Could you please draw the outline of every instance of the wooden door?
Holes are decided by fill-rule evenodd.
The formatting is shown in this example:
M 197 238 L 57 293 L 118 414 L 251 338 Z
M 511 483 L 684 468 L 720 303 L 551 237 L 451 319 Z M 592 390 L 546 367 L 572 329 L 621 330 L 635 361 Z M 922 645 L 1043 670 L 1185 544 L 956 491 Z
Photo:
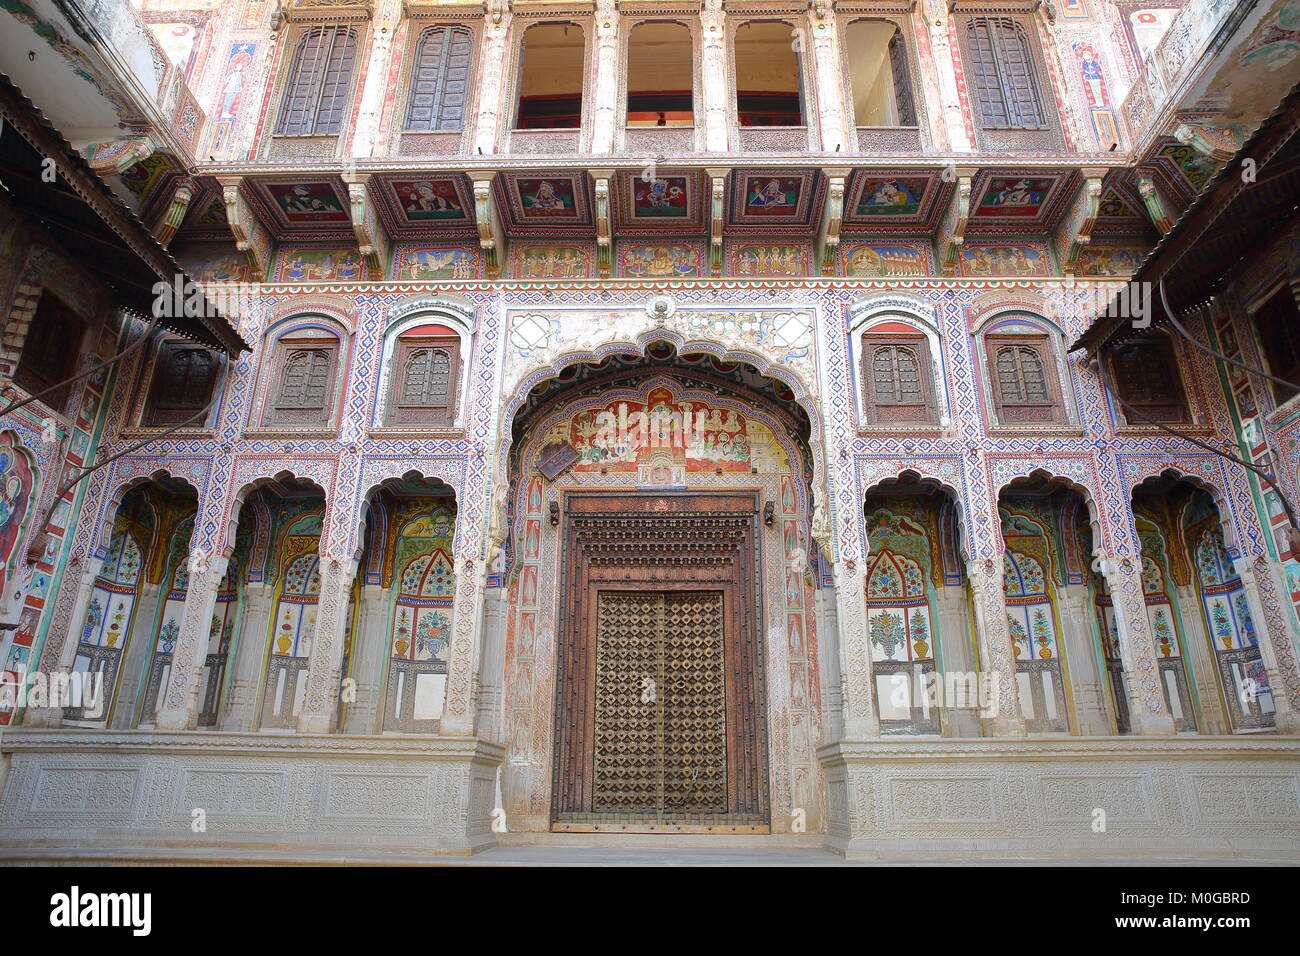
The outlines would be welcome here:
M 652 494 L 641 496 L 581 494 L 566 499 L 557 700 L 556 753 L 553 793 L 553 828 L 559 830 L 766 832 L 768 825 L 767 758 L 761 662 L 756 497 L 751 494 Z

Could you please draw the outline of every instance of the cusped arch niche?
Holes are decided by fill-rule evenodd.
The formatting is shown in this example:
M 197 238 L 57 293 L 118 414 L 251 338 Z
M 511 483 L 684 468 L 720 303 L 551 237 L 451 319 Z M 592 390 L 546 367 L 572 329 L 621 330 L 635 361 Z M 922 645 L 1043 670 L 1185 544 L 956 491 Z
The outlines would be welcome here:
M 917 424 L 946 428 L 951 422 L 951 403 L 943 368 L 942 340 L 935 305 L 918 297 L 896 293 L 871 297 L 849 307 L 847 321 L 856 413 L 860 427 L 879 425 L 871 409 L 871 383 L 866 379 L 870 371 L 866 366 L 872 341 L 901 344 L 910 350 L 921 369 L 922 390 L 932 409 L 927 421 L 893 423 L 913 427 Z
M 703 350 L 678 353 L 671 343 L 657 340 L 641 354 L 627 350 L 564 366 L 554 375 L 537 379 L 514 405 L 504 480 L 511 493 L 507 506 L 508 525 L 521 534 L 518 518 L 539 506 L 527 480 L 558 445 L 567 444 L 557 474 L 584 485 L 612 484 L 645 490 L 754 485 L 765 475 L 788 473 L 787 501 L 776 488 L 772 496 L 775 514 L 787 511 L 798 518 L 801 533 L 807 536 L 814 484 L 816 423 L 788 383 L 763 374 L 750 363 L 720 358 Z M 508 541 L 506 564 L 512 563 L 514 542 Z
M 389 310 L 383 339 L 370 428 L 459 428 L 464 426 L 466 382 L 470 366 L 475 319 L 473 307 L 453 299 L 425 297 L 402 303 Z

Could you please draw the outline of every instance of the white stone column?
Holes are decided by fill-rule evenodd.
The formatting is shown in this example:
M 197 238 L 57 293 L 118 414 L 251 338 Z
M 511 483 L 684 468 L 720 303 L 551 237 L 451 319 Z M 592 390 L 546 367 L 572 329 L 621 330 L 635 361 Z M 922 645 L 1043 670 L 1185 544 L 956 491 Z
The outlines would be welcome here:
M 1065 657 L 1079 735 L 1104 736 L 1112 734 L 1114 725 L 1107 707 L 1106 684 L 1108 677 L 1099 658 L 1100 647 L 1091 622 L 1096 619 L 1096 611 L 1087 585 L 1067 585 L 1058 589 L 1060 620 L 1066 653 Z
M 1148 620 L 1139 566 L 1131 557 L 1099 554 L 1095 567 L 1102 573 L 1112 600 L 1114 618 L 1118 632 L 1120 652 L 1129 709 L 1131 732 L 1135 735 L 1173 735 L 1176 729 L 1164 697 L 1163 686 Z
M 321 588 L 312 643 L 309 651 L 306 677 L 307 687 L 302 709 L 297 719 L 297 730 L 301 733 L 324 734 L 334 732 L 338 710 L 344 631 L 347 620 L 348 603 L 358 565 L 356 558 L 327 554 L 321 556 L 320 567 Z
M 1266 669 L 1275 707 L 1274 722 L 1278 732 L 1286 734 L 1300 734 L 1300 718 L 1292 704 L 1289 684 L 1279 665 L 1277 644 L 1293 645 L 1290 634 L 1278 632 L 1287 627 L 1288 613 L 1278 606 L 1277 591 L 1271 576 L 1268 559 L 1261 555 L 1253 559 L 1244 557 L 1235 559 L 1232 564 L 1242 582 L 1243 590 L 1253 620 L 1262 664 Z M 1267 613 L 1270 609 L 1277 613 L 1272 617 Z M 1237 690 L 1225 688 L 1226 693 Z
M 502 720 L 501 710 L 503 697 L 504 665 L 508 607 L 505 587 L 484 588 L 484 619 L 482 664 L 480 670 L 478 712 L 478 734 L 481 739 L 497 742 L 502 742 Z
M 726 19 L 720 0 L 706 0 L 701 15 L 701 49 L 702 99 L 704 110 L 705 150 L 709 152 L 727 152 L 730 105 L 730 95 L 732 84 L 728 82 Z
M 102 568 L 102 558 L 79 558 L 74 555 L 69 560 L 64 574 L 75 577 L 79 565 L 82 566 L 66 632 L 60 635 L 56 633 L 52 621 L 41 656 L 41 666 L 48 689 L 51 676 L 71 673 L 95 582 Z M 58 700 L 47 699 L 45 706 L 28 708 L 25 712 L 23 724 L 29 727 L 58 727 L 63 720 L 63 708 Z
M 1190 678 L 1195 687 L 1198 707 L 1197 722 L 1201 734 L 1231 734 L 1231 728 L 1223 707 L 1217 664 L 1211 646 L 1205 615 L 1198 588 L 1193 584 L 1175 588 L 1175 595 L 1182 627 L 1182 649 L 1185 661 L 1190 665 Z
M 382 731 L 382 709 L 390 642 L 389 621 L 390 590 L 377 585 L 364 585 L 361 590 L 360 606 L 358 612 L 357 632 L 354 636 L 351 675 L 355 682 L 356 696 L 347 711 L 344 730 L 350 734 L 374 734 Z
M 1001 559 L 983 558 L 968 562 L 967 573 L 974 612 L 977 640 L 981 665 L 981 685 L 991 681 L 996 690 L 996 713 L 990 722 L 994 736 L 1026 736 L 1026 728 L 1021 710 L 1015 671 L 1015 656 L 1008 627 Z
M 821 150 L 826 153 L 843 152 L 856 152 L 856 136 L 853 144 L 849 143 L 844 105 L 844 92 L 848 79 L 842 70 L 838 34 L 834 16 L 828 13 L 822 17 L 808 16 L 808 25 L 812 40 L 812 70 L 820 127 Z
M 876 707 L 865 601 L 865 568 L 858 563 L 840 560 L 835 566 L 839 655 L 841 681 L 843 724 L 843 736 L 847 739 L 880 737 L 879 715 Z
M 159 691 L 165 694 L 157 716 L 156 725 L 160 730 L 179 730 L 192 729 L 196 726 L 200 702 L 200 685 L 211 633 L 213 615 L 219 587 L 229 564 L 229 557 L 206 558 L 201 552 L 193 552 L 191 559 L 189 584 L 183 609 L 180 631 L 173 653 L 171 671 L 166 687 Z
M 506 91 L 505 77 L 516 61 L 509 49 L 512 16 L 508 11 L 497 9 L 487 13 L 485 17 L 477 74 L 479 86 L 474 141 L 475 151 L 482 155 L 496 154 L 501 136 L 502 114 L 508 112 L 508 106 L 503 101 Z
M 947 586 L 936 589 L 936 601 L 938 648 L 942 654 L 942 672 L 935 672 L 941 694 L 956 688 L 956 682 L 944 679 L 946 674 L 977 674 L 979 670 L 970 629 L 966 589 L 961 586 Z M 975 701 L 940 699 L 944 717 L 943 729 L 946 736 L 963 737 L 980 737 L 981 733 L 978 706 L 978 685 L 971 685 L 971 692 L 976 694 Z
M 818 587 L 815 593 L 815 605 L 819 682 L 821 698 L 823 744 L 842 739 L 844 732 L 842 682 L 839 657 L 835 652 L 838 643 L 839 627 L 835 589 Z
M 615 125 L 620 112 L 618 101 L 618 51 L 620 18 L 614 0 L 597 0 L 595 23 L 595 78 L 592 86 L 593 108 L 592 112 L 593 122 L 591 153 L 604 156 L 614 151 Z
M 273 595 L 271 585 L 264 583 L 249 583 L 244 585 L 244 603 L 238 636 L 234 646 L 234 656 L 227 700 L 218 720 L 219 730 L 233 732 L 249 732 L 253 730 L 258 712 L 262 669 L 267 644 Z
M 439 727 L 442 736 L 470 736 L 474 734 L 477 711 L 478 676 L 484 629 L 484 585 L 487 568 L 486 562 L 464 557 L 457 568 L 452 642 L 449 651 L 445 706 Z

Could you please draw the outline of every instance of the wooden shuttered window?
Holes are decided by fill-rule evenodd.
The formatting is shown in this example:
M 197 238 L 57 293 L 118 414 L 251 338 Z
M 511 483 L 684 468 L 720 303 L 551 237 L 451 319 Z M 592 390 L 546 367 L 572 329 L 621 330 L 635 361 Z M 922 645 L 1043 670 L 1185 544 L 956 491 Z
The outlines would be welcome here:
M 314 425 L 328 425 L 332 410 L 340 343 L 335 339 L 298 337 L 279 341 L 274 393 L 268 405 L 267 424 Z
M 915 104 L 910 77 L 905 43 L 901 31 L 896 30 L 889 43 L 888 49 L 897 114 L 897 126 L 917 126 L 917 121 Z
M 340 134 L 346 118 L 351 79 L 356 57 L 356 34 L 349 28 L 335 25 L 312 28 L 299 41 L 284 90 L 280 115 L 276 130 L 277 134 L 295 136 Z
M 1120 397 L 1143 415 L 1160 422 L 1183 422 L 1188 418 L 1177 365 L 1170 341 L 1166 338 L 1131 340 L 1115 348 L 1111 355 L 1111 364 L 1116 388 Z M 1130 424 L 1143 424 L 1142 418 L 1135 415 L 1126 417 Z
M 447 426 L 453 424 L 459 362 L 459 338 L 454 336 L 404 336 L 398 340 L 394 353 L 387 419 L 387 424 Z
M 211 399 L 217 365 L 216 357 L 206 348 L 181 342 L 170 341 L 162 343 L 155 361 L 153 378 L 142 421 L 145 426 L 165 426 L 178 424 L 191 418 L 208 405 Z
M 1271 383 L 1275 403 L 1280 406 L 1300 392 L 1300 311 L 1297 307 L 1295 293 L 1289 288 L 1284 288 L 1265 303 L 1254 315 L 1260 346 L 1270 374 L 1294 383 L 1296 387 L 1291 388 L 1275 382 Z
M 1048 340 L 1043 337 L 988 336 L 985 341 L 998 420 L 1006 424 L 1057 422 L 1061 420 L 1060 393 Z
M 1027 35 L 1022 25 L 1009 18 L 977 17 L 967 22 L 967 50 L 970 84 L 974 91 L 980 126 L 992 129 L 1046 129 L 1048 124 Z
M 458 131 L 463 129 L 468 98 L 472 52 L 472 37 L 469 29 L 457 26 L 429 28 L 421 34 L 415 52 L 405 126 L 405 130 L 419 132 Z
M 924 336 L 868 335 L 863 337 L 863 378 L 865 383 L 867 421 L 871 424 L 930 424 L 935 422 L 932 374 L 927 340 Z
M 77 361 L 87 323 L 49 292 L 41 295 L 30 323 L 13 377 L 14 382 L 30 394 L 34 395 L 44 391 L 76 374 Z M 65 385 L 40 399 L 48 407 L 61 411 L 68 401 L 71 386 Z

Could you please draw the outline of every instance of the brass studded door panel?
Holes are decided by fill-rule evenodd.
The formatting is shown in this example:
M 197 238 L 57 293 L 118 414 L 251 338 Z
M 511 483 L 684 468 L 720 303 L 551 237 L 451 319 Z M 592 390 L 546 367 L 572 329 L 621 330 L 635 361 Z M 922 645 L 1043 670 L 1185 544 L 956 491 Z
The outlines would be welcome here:
M 597 598 L 593 811 L 599 813 L 678 820 L 701 814 L 727 813 L 727 747 L 722 592 L 666 592 L 600 591 Z
M 559 831 L 606 832 L 767 832 L 770 825 L 758 538 L 758 495 L 748 492 L 623 494 L 582 492 L 565 495 L 552 798 L 552 827 Z

